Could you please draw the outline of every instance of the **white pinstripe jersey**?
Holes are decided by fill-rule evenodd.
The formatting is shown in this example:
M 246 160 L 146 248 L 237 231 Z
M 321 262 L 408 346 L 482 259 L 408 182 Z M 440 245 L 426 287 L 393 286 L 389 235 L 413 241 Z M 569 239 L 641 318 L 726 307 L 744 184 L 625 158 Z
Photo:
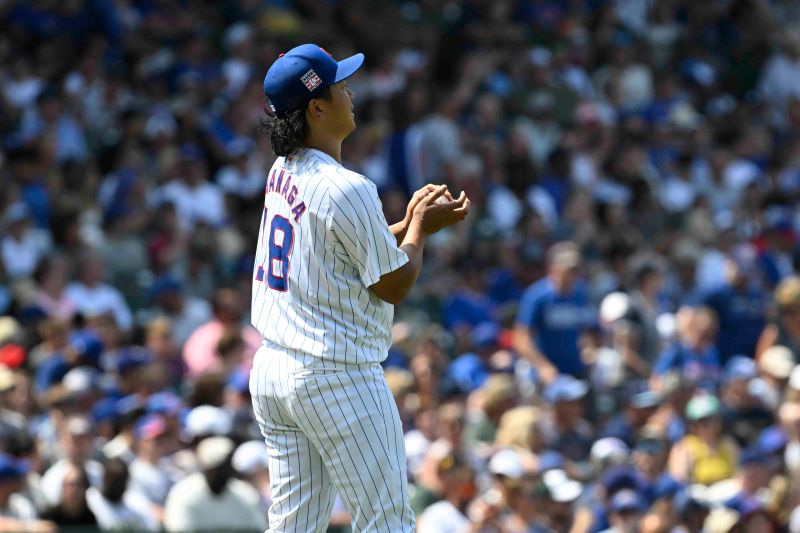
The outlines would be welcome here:
M 292 155 L 278 158 L 269 172 L 254 268 L 251 320 L 267 341 L 281 347 L 344 363 L 369 363 L 382 361 L 388 353 L 394 308 L 367 289 L 384 275 L 403 266 L 408 260 L 388 228 L 375 185 L 364 177 L 346 169 L 325 153 L 314 149 L 301 149 Z

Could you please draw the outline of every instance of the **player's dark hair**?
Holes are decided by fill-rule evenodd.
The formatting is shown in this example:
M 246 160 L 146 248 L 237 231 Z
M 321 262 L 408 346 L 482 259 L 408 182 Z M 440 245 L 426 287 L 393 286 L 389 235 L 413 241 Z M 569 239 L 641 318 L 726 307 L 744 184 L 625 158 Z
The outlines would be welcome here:
M 267 105 L 265 109 L 265 115 L 260 122 L 259 133 L 268 136 L 274 154 L 278 156 L 287 156 L 299 148 L 307 134 L 309 126 L 306 120 L 305 114 L 308 101 L 302 101 L 289 107 L 282 117 L 278 117 Z M 331 99 L 330 87 L 323 88 L 316 98 Z

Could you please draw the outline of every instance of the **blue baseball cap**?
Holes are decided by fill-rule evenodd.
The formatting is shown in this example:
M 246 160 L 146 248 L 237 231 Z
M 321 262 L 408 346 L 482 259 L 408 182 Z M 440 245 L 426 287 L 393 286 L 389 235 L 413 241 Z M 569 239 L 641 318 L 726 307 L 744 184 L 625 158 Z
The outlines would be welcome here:
M 632 511 L 637 512 L 642 512 L 647 509 L 647 504 L 643 497 L 636 491 L 629 489 L 622 489 L 613 496 L 610 503 L 610 511 L 619 513 Z
M 738 355 L 731 358 L 724 367 L 722 374 L 722 379 L 723 383 L 728 383 L 735 380 L 749 380 L 757 376 L 758 372 L 757 366 L 755 362 L 752 358 L 742 355 Z
M 8 454 L 4 453 L 0 453 L 0 481 L 19 478 L 26 475 L 30 469 L 27 463 Z
M 269 69 L 264 79 L 263 88 L 275 113 L 280 116 L 294 104 L 300 104 L 314 98 L 325 88 L 349 77 L 357 71 L 363 63 L 364 55 L 359 53 L 338 62 L 325 50 L 314 44 L 302 44 L 279 56 Z
M 588 393 L 588 387 L 586 383 L 573 377 L 573 376 L 564 374 L 557 377 L 544 391 L 544 399 L 551 404 L 560 402 L 573 401 L 583 398 Z
M 175 393 L 168 391 L 161 391 L 150 396 L 147 401 L 146 406 L 146 411 L 151 414 L 168 415 L 174 416 L 179 414 L 183 408 L 183 403 L 180 397 Z

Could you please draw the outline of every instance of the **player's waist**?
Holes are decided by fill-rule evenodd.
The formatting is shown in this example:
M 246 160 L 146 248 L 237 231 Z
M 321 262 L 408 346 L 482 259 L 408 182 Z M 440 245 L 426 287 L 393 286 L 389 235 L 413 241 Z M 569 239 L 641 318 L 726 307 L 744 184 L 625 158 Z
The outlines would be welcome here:
M 282 357 L 289 361 L 291 366 L 298 369 L 344 371 L 363 371 L 375 366 L 379 366 L 386 356 L 385 350 L 370 352 L 362 352 L 358 354 L 343 349 L 337 350 L 321 350 L 318 354 L 283 345 L 267 338 L 262 338 L 262 350 L 258 351 L 264 357 Z

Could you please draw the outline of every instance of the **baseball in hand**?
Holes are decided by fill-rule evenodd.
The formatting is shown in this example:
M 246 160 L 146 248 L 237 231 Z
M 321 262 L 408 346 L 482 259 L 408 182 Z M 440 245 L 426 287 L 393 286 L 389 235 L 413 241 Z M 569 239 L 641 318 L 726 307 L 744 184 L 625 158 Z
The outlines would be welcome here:
M 443 204 L 448 202 L 447 198 L 443 195 L 441 196 L 440 196 L 435 200 L 435 204 Z

